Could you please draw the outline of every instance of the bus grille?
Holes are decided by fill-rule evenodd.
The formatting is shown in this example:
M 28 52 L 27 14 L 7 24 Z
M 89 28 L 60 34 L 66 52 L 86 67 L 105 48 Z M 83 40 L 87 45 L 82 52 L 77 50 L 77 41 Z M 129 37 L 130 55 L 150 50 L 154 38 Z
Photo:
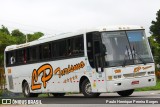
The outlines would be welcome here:
M 13 79 L 12 75 L 9 75 L 8 77 L 9 85 L 9 89 L 13 89 Z
M 139 73 L 134 73 L 124 74 L 122 75 L 126 78 L 131 77 L 136 77 L 143 76 L 147 73 L 145 72 L 137 72 Z

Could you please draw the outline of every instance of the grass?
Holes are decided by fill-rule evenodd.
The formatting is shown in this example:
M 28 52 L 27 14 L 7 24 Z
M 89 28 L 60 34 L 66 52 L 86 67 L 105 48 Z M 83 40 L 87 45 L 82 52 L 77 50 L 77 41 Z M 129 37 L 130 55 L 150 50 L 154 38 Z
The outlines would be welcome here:
M 1 99 L 2 92 L 1 88 L 0 91 L 0 97 Z M 0 100 L 0 104 L 2 104 L 2 100 Z
M 2 94 L 2 90 L 0 88 L 0 98 Z
M 156 90 L 160 90 L 160 79 L 157 79 L 157 81 L 156 86 L 149 87 L 143 88 L 139 88 L 135 90 L 137 91 L 149 91 Z

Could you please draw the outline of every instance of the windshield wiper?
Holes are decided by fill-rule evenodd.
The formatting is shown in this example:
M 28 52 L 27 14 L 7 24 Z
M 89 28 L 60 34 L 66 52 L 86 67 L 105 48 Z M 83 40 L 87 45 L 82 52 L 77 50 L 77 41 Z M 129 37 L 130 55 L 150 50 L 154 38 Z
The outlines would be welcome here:
M 128 47 L 126 45 L 126 50 L 123 62 L 123 65 L 121 66 L 125 67 L 126 63 L 126 58 L 128 55 L 129 59 L 130 59 Z
M 133 45 L 133 49 L 129 50 L 131 49 L 127 49 L 129 48 L 126 46 L 126 50 L 124 58 L 123 65 L 121 66 L 125 67 L 126 63 L 126 58 L 127 56 L 129 60 L 132 60 L 133 58 L 133 61 L 137 59 L 135 57 L 137 56 L 140 61 L 145 65 L 146 63 L 141 56 L 141 55 L 136 52 L 134 47 Z
M 140 54 L 138 54 L 133 45 L 132 53 L 134 57 L 133 59 L 135 60 L 135 56 L 137 56 L 141 62 L 145 65 L 146 63 L 143 59 Z

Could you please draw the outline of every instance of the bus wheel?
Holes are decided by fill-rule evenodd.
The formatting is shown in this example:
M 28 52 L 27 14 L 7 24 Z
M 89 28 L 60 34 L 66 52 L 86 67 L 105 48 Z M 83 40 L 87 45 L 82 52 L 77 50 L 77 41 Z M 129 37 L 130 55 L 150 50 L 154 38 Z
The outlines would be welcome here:
M 83 81 L 82 86 L 82 92 L 85 97 L 97 97 L 101 94 L 99 93 L 92 93 L 91 90 L 92 92 L 91 83 L 89 82 L 90 81 L 86 79 L 86 80 Z
M 23 85 L 22 91 L 24 96 L 27 97 L 38 97 L 38 93 L 30 93 L 30 91 L 29 86 L 27 82 L 26 81 Z
M 119 91 L 117 92 L 120 96 L 125 97 L 130 96 L 134 91 L 134 89 L 130 89 L 132 90 Z
M 52 93 L 54 97 L 63 97 L 65 94 L 66 93 Z

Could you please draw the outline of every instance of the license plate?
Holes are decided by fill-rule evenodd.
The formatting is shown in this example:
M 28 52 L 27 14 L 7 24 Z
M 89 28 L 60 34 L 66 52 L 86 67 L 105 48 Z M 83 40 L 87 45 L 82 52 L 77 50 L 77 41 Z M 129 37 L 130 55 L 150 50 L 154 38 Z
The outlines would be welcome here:
M 132 81 L 131 85 L 132 83 L 132 85 L 139 84 L 139 81 Z

